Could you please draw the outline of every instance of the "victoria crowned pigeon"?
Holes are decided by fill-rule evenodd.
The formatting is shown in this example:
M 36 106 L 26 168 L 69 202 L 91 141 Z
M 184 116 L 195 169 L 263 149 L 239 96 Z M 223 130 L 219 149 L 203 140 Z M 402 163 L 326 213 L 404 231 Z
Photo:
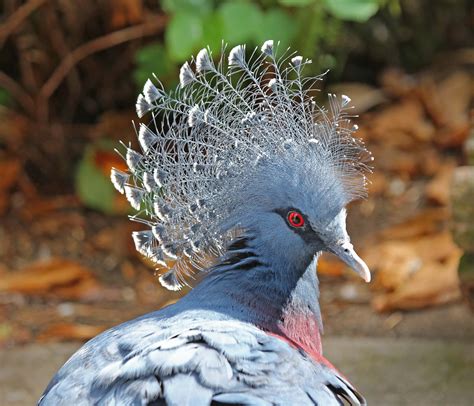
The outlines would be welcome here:
M 349 121 L 347 96 L 330 95 L 328 108 L 319 107 L 311 96 L 322 77 L 306 77 L 302 70 L 312 62 L 287 50 L 280 54 L 274 41 L 266 41 L 261 48 L 248 53 L 243 45 L 235 47 L 215 61 L 209 49 L 202 49 L 190 63 L 186 62 L 180 70 L 180 84 L 174 92 L 166 93 L 159 81 L 147 81 L 136 103 L 138 117 L 150 116 L 148 124 L 140 124 L 138 131 L 139 153 L 125 146 L 128 172 L 112 170 L 112 182 L 138 212 L 131 218 L 148 225 L 149 229 L 132 233 L 138 251 L 168 270 L 159 277 L 161 284 L 171 290 L 179 290 L 193 277 L 201 281 L 186 296 L 174 304 L 108 330 L 88 342 L 71 357 L 53 378 L 39 401 L 40 405 L 312 405 L 365 405 L 365 400 L 348 380 L 323 357 L 320 336 L 322 329 L 316 264 L 321 251 L 334 253 L 369 283 L 370 271 L 354 250 L 346 230 L 346 205 L 351 201 L 364 196 L 371 155 L 360 141 L 351 135 L 356 128 Z

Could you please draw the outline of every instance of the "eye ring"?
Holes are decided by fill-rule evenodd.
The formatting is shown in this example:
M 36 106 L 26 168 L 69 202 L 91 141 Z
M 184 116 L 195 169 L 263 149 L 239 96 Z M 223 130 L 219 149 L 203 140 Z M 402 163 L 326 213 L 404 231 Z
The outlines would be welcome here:
M 296 228 L 301 228 L 304 226 L 305 222 L 304 218 L 301 213 L 300 213 L 296 211 L 290 211 L 287 216 L 288 223 L 293 227 Z

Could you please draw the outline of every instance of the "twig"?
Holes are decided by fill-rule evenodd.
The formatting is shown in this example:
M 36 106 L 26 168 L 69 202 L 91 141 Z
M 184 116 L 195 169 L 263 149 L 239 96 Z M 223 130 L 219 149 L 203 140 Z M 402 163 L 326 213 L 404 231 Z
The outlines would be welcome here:
M 151 20 L 139 25 L 134 26 L 119 30 L 95 39 L 80 46 L 65 57 L 47 81 L 42 87 L 40 91 L 40 96 L 43 100 L 47 100 L 55 91 L 65 77 L 76 64 L 88 56 L 95 53 L 112 47 L 131 40 L 140 38 L 148 35 L 155 34 L 160 30 L 165 28 L 167 16 L 156 16 Z
M 67 75 L 67 81 L 69 89 L 69 93 L 65 105 L 65 111 L 67 118 L 72 112 L 77 104 L 81 89 L 81 81 L 77 69 L 73 67 L 69 75 Z M 48 34 L 53 48 L 55 49 L 61 59 L 65 58 L 71 51 L 68 45 L 63 31 L 59 29 L 60 30 L 50 30 Z M 50 3 L 45 9 L 46 23 L 52 27 L 61 27 L 61 23 L 58 18 L 54 4 Z
M 0 27 L 0 47 L 2 47 L 5 41 L 12 32 L 32 13 L 46 2 L 49 0 L 29 0 L 27 3 L 19 7 Z
M 11 96 L 21 104 L 23 108 L 31 114 L 33 114 L 35 110 L 35 104 L 33 98 L 14 80 L 6 74 L 0 70 L 0 87 L 4 88 Z

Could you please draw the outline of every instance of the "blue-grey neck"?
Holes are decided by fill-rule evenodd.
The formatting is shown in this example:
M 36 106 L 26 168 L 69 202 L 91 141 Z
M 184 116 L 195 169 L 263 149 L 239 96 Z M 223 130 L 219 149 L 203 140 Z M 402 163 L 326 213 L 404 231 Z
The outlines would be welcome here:
M 282 247 L 274 246 L 278 241 L 262 238 L 255 238 L 250 235 L 245 235 L 235 241 L 200 283 L 184 300 L 200 303 L 200 307 L 223 313 L 235 318 L 252 323 L 264 329 L 278 333 L 285 318 L 300 315 L 314 319 L 320 329 L 321 323 L 318 282 L 315 269 L 314 253 L 297 251 L 290 252 Z

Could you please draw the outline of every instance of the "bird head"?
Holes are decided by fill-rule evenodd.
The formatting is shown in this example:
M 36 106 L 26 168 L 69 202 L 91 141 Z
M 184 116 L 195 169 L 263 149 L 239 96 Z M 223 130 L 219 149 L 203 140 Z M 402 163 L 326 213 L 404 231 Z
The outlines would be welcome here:
M 277 262 L 288 267 L 296 266 L 304 270 L 322 250 L 334 254 L 342 260 L 368 283 L 371 277 L 368 267 L 355 251 L 346 230 L 346 206 L 353 198 L 352 190 L 345 181 L 346 174 L 331 164 L 331 158 L 325 155 L 324 146 L 311 145 L 295 146 L 283 149 L 270 160 L 263 160 L 248 177 L 238 196 L 233 214 L 229 216 L 232 222 L 227 225 L 236 228 L 240 228 L 254 239 L 252 243 L 259 251 L 267 263 Z M 364 181 L 362 176 L 358 181 Z
M 180 71 L 180 84 L 174 92 L 166 92 L 160 82 L 147 81 L 137 101 L 137 112 L 140 118 L 151 112 L 152 118 L 148 125 L 140 124 L 138 135 L 141 151 L 137 152 L 128 147 L 125 158 L 129 168 L 128 172 L 112 171 L 112 180 L 117 189 L 123 193 L 138 212 L 134 219 L 150 226 L 150 230 L 134 232 L 133 236 L 137 250 L 162 266 L 175 265 L 159 280 L 169 289 L 180 289 L 190 269 L 206 267 L 207 252 L 222 256 L 231 241 L 241 233 L 251 233 L 256 246 L 269 262 L 305 268 L 316 254 L 324 250 L 335 253 L 367 281 L 371 278 L 367 267 L 352 248 L 345 226 L 345 205 L 365 194 L 365 177 L 367 150 L 352 134 L 354 130 L 346 112 L 350 98 L 330 95 L 328 108 L 318 106 L 313 97 L 315 86 L 322 76 L 306 77 L 302 72 L 311 61 L 287 50 L 280 56 L 272 41 L 266 41 L 260 49 L 256 48 L 248 59 L 245 45 L 237 45 L 227 54 L 223 48 L 219 62 L 215 64 L 209 49 L 202 49 L 194 59 L 184 64 Z

